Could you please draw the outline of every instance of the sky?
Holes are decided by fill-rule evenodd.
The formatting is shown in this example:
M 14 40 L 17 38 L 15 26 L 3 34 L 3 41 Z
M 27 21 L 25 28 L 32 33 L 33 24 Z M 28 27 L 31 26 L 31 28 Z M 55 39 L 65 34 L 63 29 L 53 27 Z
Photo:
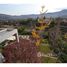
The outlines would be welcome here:
M 0 14 L 4 14 L 13 15 L 21 15 L 34 14 L 39 14 L 40 12 L 41 6 L 44 5 L 45 6 L 45 10 L 49 10 L 46 12 L 53 12 L 60 11 L 64 9 L 67 9 L 67 1 L 65 0 L 0 0 Z

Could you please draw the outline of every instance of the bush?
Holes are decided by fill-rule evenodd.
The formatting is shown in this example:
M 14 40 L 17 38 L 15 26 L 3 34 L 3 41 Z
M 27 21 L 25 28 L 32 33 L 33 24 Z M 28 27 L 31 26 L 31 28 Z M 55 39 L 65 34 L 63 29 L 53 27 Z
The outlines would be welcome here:
M 31 32 L 29 32 L 25 31 L 25 27 L 21 27 L 17 29 L 19 30 L 18 31 L 19 35 L 31 35 Z
M 55 26 L 56 24 L 54 20 L 52 20 L 49 26 L 49 28 L 51 28 Z

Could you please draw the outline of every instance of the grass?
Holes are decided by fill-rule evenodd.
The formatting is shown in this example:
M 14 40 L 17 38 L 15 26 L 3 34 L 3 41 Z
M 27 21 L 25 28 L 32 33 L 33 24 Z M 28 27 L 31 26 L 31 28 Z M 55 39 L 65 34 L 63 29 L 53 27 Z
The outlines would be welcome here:
M 44 42 L 40 45 L 39 46 L 39 51 L 46 54 L 46 53 L 50 53 L 51 51 L 48 40 L 47 39 L 43 39 L 42 42 Z
M 53 52 L 52 51 L 50 48 L 49 44 L 44 44 L 46 45 L 40 45 L 39 47 L 39 51 L 45 54 Z M 49 57 L 41 57 L 41 62 L 44 63 L 59 63 L 61 62 L 57 59 Z
M 40 45 L 39 47 L 39 51 L 44 53 L 47 54 L 45 53 L 50 53 L 51 51 L 49 45 L 45 45 L 47 44 L 43 45 Z
M 40 45 L 39 47 L 39 51 L 45 54 L 53 52 L 52 51 L 50 48 L 49 44 L 47 40 L 44 40 L 44 41 L 43 45 Z M 41 57 L 41 62 L 44 63 L 55 63 L 60 62 L 58 60 L 53 58 L 47 57 Z
M 42 57 L 42 63 L 57 63 L 58 61 L 59 60 L 47 57 Z

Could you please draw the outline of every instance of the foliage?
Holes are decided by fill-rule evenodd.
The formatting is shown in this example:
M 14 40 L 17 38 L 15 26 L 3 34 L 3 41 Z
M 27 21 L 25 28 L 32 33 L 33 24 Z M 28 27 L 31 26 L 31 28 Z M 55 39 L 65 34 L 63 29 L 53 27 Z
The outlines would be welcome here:
M 18 28 L 18 32 L 21 33 L 21 31 L 24 31 L 25 29 L 23 26 Z
M 53 28 L 56 24 L 54 20 L 52 20 L 49 26 L 49 28 Z
M 55 47 L 54 51 L 55 50 L 54 52 L 57 54 L 58 54 L 58 56 L 61 62 L 66 63 L 67 61 L 67 42 L 66 42 L 63 40 L 62 39 L 61 37 L 58 41 L 58 47 Z
M 25 27 L 22 27 L 18 28 L 18 33 L 21 35 L 31 35 L 31 33 L 30 32 L 26 32 L 25 29 Z
M 63 63 L 67 63 L 67 54 L 63 53 L 61 53 L 59 57 L 59 58 Z
M 36 20 L 38 19 L 27 18 L 29 19 L 26 19 L 18 20 L 19 24 L 22 25 L 27 25 L 31 24 L 38 21 Z

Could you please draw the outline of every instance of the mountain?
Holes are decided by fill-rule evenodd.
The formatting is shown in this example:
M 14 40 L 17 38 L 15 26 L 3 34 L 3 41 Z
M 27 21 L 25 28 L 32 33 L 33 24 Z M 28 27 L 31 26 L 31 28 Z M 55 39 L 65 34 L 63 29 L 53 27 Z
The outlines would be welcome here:
M 29 15 L 23 15 L 17 16 L 13 16 L 14 19 L 22 19 L 33 18 L 34 19 L 38 17 L 40 15 L 35 14 L 31 14 Z
M 12 20 L 21 19 L 33 18 L 34 19 L 38 17 L 40 15 L 33 15 L 35 14 L 27 15 L 14 16 L 4 14 L 0 14 L 0 20 L 4 20 L 4 21 L 8 20 Z
M 4 14 L 0 14 L 0 20 L 4 20 L 13 19 L 13 17 L 9 15 Z
M 46 17 L 51 17 L 55 18 L 59 17 L 63 18 L 67 18 L 67 9 L 65 9 L 57 12 L 49 13 L 45 14 Z
M 36 14 L 24 15 L 17 16 L 13 16 L 4 14 L 0 14 L 0 20 L 11 20 L 22 19 L 33 18 L 34 19 L 38 17 L 40 15 Z M 59 17 L 63 18 L 67 18 L 67 9 L 64 9 L 64 10 L 56 12 L 43 14 L 46 16 L 44 17 L 51 18 L 49 17 L 55 18 Z

